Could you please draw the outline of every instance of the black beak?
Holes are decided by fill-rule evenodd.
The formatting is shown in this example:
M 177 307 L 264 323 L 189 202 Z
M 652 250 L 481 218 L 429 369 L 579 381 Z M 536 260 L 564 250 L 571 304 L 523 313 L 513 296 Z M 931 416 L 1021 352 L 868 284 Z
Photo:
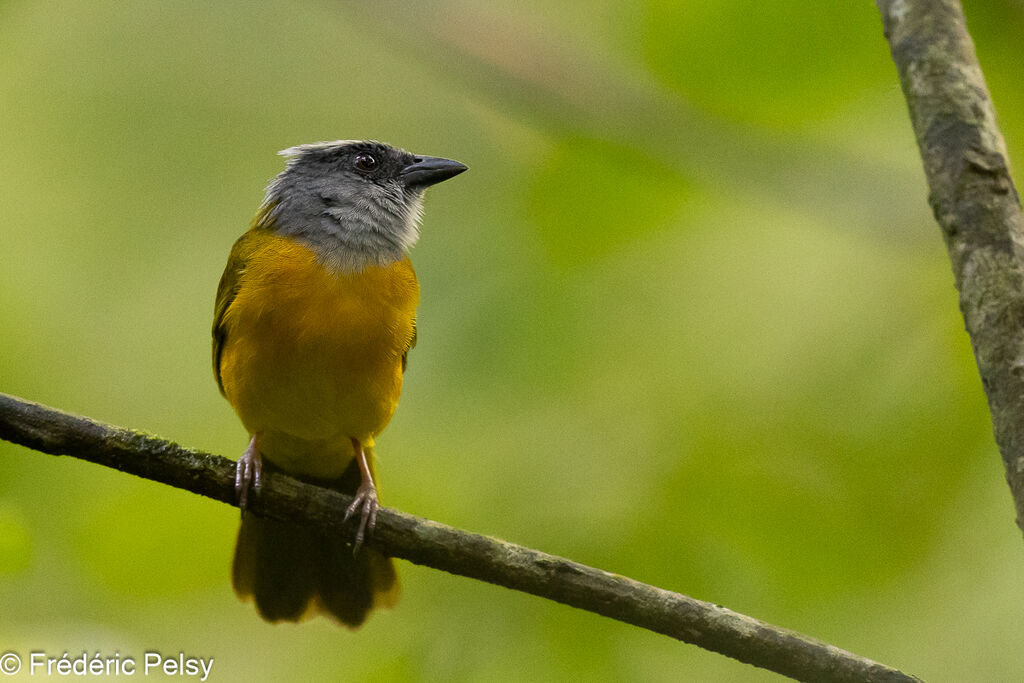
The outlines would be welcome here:
M 415 158 L 413 163 L 405 167 L 400 171 L 399 178 L 407 186 L 411 188 L 422 189 L 453 177 L 469 168 L 462 163 L 452 160 L 443 158 L 422 156 Z

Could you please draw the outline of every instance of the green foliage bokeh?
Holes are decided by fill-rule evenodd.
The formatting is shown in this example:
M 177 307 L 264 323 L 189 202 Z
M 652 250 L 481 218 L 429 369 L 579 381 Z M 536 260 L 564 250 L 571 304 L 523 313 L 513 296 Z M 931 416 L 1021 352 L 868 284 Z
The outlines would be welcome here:
M 423 288 L 418 337 L 398 414 L 378 442 L 384 502 L 407 511 L 539 548 L 748 613 L 934 680 L 1010 680 L 1021 670 L 1021 543 L 938 229 L 928 212 L 923 174 L 879 19 L 871 3 L 704 1 L 516 3 L 63 3 L 12 1 L 0 7 L 0 390 L 234 457 L 247 437 L 216 389 L 209 366 L 209 328 L 216 285 L 232 242 L 246 227 L 286 146 L 335 138 L 373 138 L 466 162 L 471 171 L 429 192 L 421 241 L 412 254 Z M 212 680 L 770 680 L 774 676 L 671 640 L 530 597 L 402 563 L 403 600 L 354 635 L 324 622 L 270 627 L 231 594 L 228 573 L 238 514 L 233 508 L 91 465 L 0 444 L 0 650 L 215 656 Z M 1024 111 L 1016 60 L 1024 13 L 1018 2 L 968 0 L 965 6 L 1012 158 L 1023 159 Z

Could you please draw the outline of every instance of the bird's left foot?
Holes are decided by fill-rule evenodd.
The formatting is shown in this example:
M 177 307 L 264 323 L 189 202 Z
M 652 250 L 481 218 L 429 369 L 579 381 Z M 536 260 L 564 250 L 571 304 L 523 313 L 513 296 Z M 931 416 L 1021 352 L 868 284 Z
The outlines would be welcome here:
M 373 533 L 376 517 L 379 506 L 377 490 L 372 481 L 362 483 L 356 492 L 354 500 L 347 509 L 344 519 L 346 522 L 361 509 L 359 526 L 354 542 L 353 553 L 357 553 L 367 534 Z
M 361 510 L 360 517 L 360 522 L 353 546 L 353 554 L 357 553 L 367 535 L 373 532 L 379 505 L 377 489 L 373 480 L 372 470 L 364 448 L 357 438 L 351 439 L 361 476 L 361 482 L 357 490 L 353 501 L 347 509 L 343 520 L 347 522 L 350 517 Z
M 262 487 L 262 460 L 258 448 L 256 435 L 254 435 L 245 451 L 236 463 L 235 492 L 240 509 L 244 511 L 247 507 L 248 493 L 250 489 L 257 491 Z

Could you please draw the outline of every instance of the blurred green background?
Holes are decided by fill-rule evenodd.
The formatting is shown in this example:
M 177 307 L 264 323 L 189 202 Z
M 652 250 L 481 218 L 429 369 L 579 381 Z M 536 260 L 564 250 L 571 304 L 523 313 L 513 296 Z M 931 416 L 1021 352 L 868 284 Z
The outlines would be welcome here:
M 384 501 L 406 511 L 542 549 L 748 613 L 936 681 L 1015 680 L 1024 664 L 1024 554 L 939 231 L 934 223 L 904 103 L 873 3 L 794 0 L 495 2 L 16 2 L 0 5 L 0 390 L 235 457 L 247 436 L 214 384 L 208 360 L 213 296 L 231 243 L 245 230 L 288 145 L 340 138 L 373 138 L 466 162 L 472 171 L 430 192 L 421 242 L 413 254 L 423 290 L 418 339 L 397 416 L 378 442 Z M 147 649 L 215 658 L 213 681 L 278 680 L 773 680 L 778 677 L 654 634 L 528 596 L 400 562 L 404 600 L 353 635 L 324 621 L 273 627 L 232 596 L 228 574 L 238 514 L 233 508 L 93 465 L 0 443 L 0 650 L 142 655 Z M 964 4 L 1012 157 L 1024 159 L 1024 91 L 1018 85 L 1024 6 L 1012 0 L 970 0 Z

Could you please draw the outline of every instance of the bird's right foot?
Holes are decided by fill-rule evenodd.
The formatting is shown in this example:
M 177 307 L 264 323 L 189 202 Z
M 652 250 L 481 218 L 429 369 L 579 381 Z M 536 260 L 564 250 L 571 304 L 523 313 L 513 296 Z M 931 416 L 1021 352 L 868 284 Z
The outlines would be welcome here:
M 256 493 L 262 486 L 262 462 L 257 443 L 257 437 L 253 435 L 248 446 L 236 464 L 235 490 L 236 498 L 240 509 L 244 511 L 247 507 L 248 495 L 251 488 Z

